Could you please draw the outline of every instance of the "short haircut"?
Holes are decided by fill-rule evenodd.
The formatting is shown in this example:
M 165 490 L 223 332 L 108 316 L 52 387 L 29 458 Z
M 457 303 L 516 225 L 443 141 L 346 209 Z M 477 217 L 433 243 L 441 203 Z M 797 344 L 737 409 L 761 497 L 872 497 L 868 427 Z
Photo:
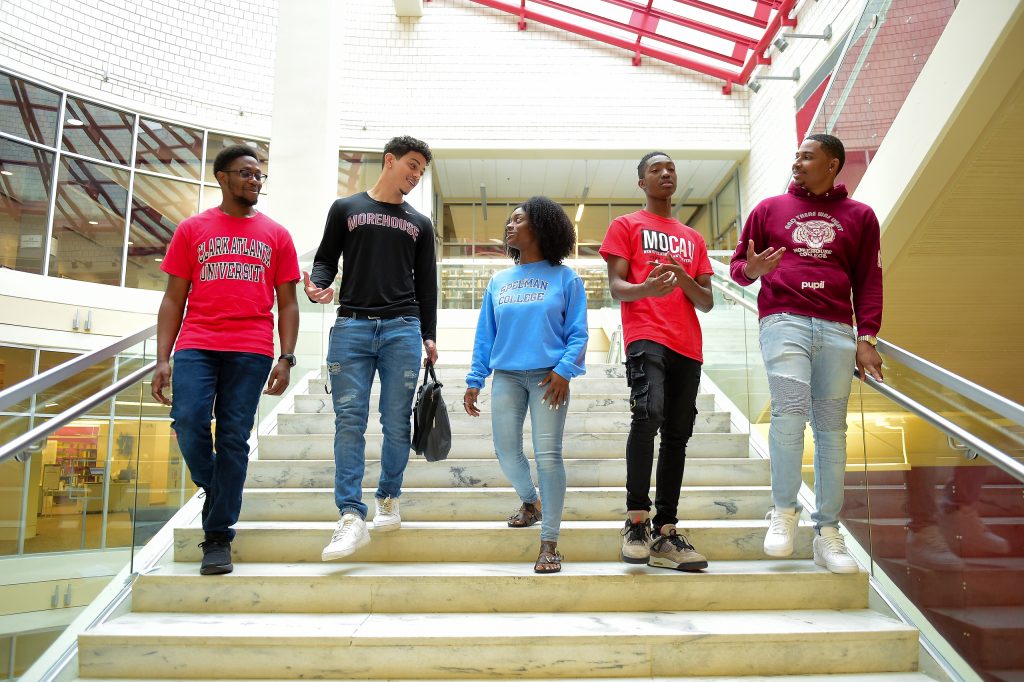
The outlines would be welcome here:
M 385 146 L 383 151 L 384 155 L 391 153 L 397 158 L 401 158 L 409 152 L 418 152 L 425 158 L 428 166 L 432 159 L 432 153 L 427 143 L 410 136 L 398 136 L 391 139 Z M 385 163 L 382 157 L 382 168 Z
M 553 265 L 557 265 L 573 253 L 576 242 L 576 233 L 572 222 L 561 205 L 544 196 L 533 196 L 516 208 L 522 208 L 536 239 L 543 258 Z M 506 244 L 506 253 L 518 264 L 520 259 L 520 251 Z
M 255 158 L 259 163 L 264 162 L 259 157 L 257 150 L 249 146 L 240 144 L 227 147 L 218 153 L 214 161 L 214 173 L 224 171 L 235 159 L 247 156 Z
M 652 151 L 643 156 L 637 167 L 638 175 L 638 179 L 643 179 L 649 160 L 656 156 L 664 156 L 670 160 L 672 158 L 667 154 L 660 151 Z
M 843 144 L 840 139 L 832 135 L 826 134 L 811 134 L 804 139 L 818 141 L 823 151 L 831 157 L 839 160 L 839 166 L 837 173 L 842 170 L 845 163 L 845 149 Z

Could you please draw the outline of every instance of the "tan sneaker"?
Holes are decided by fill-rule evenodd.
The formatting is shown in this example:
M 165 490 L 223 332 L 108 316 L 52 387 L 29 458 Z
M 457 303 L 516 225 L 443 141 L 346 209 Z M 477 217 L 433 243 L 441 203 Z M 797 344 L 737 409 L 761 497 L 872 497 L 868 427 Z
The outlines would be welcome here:
M 650 556 L 649 546 L 651 539 L 651 523 L 647 512 L 629 512 L 624 528 L 621 532 L 623 539 L 620 555 L 621 560 L 627 563 L 638 564 L 647 564 Z
M 650 557 L 647 565 L 654 567 L 660 567 L 683 571 L 698 571 L 708 568 L 707 558 L 697 552 L 691 544 L 682 536 L 678 534 L 675 526 L 666 524 L 661 527 L 650 547 Z

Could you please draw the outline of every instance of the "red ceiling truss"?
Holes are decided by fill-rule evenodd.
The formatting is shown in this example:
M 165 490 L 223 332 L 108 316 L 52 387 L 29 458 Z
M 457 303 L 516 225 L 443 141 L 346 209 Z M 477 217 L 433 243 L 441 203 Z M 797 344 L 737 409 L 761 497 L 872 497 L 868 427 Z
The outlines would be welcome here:
M 525 30 L 530 20 L 627 50 L 632 54 L 633 65 L 639 65 L 644 56 L 689 69 L 724 81 L 723 94 L 730 95 L 733 84 L 746 85 L 755 67 L 772 63 L 764 54 L 782 27 L 796 26 L 796 19 L 789 16 L 797 0 L 579 0 L 565 2 L 546 0 L 471 0 L 478 4 L 518 16 L 520 30 Z

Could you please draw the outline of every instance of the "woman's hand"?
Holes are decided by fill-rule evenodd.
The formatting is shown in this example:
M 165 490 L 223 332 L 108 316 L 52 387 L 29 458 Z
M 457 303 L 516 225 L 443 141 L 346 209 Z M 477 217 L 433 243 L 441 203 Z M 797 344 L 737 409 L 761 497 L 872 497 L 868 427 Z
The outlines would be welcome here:
M 547 389 L 542 399 L 548 405 L 549 409 L 558 409 L 567 403 L 569 395 L 569 381 L 552 370 L 539 384 L 541 387 L 547 385 Z
M 480 389 L 476 388 L 468 388 L 464 394 L 463 405 L 466 413 L 472 417 L 477 417 L 480 415 L 480 411 L 476 403 Z

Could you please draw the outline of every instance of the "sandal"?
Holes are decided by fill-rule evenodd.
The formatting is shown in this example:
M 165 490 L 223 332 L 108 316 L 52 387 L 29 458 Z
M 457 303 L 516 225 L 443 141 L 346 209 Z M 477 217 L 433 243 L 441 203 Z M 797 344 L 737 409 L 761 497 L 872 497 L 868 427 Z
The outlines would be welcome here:
M 507 519 L 508 526 L 514 528 L 523 528 L 531 526 L 541 520 L 542 516 L 541 510 L 536 507 L 533 503 L 523 503 L 517 512 Z
M 556 549 L 556 542 L 548 541 L 542 541 L 538 558 L 534 566 L 535 573 L 555 573 L 561 571 L 561 563 L 563 556 Z

